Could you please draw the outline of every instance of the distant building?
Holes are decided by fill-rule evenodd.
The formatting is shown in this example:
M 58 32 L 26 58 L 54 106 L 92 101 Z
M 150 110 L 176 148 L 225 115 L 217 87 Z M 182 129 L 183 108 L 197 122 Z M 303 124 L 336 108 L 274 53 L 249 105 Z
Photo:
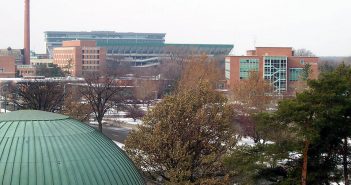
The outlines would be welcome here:
M 53 52 L 53 64 L 57 64 L 62 70 L 67 71 L 73 76 L 78 77 L 83 76 L 91 72 L 99 72 L 103 71 L 103 67 L 105 66 L 106 56 L 106 49 L 101 47 L 96 47 L 96 41 L 90 41 L 86 40 L 84 41 L 76 40 L 74 41 L 64 41 L 62 47 L 55 48 Z
M 13 49 L 10 47 L 6 48 L 8 49 L 0 49 L 0 56 L 11 56 L 15 57 L 15 63 L 19 65 L 25 64 L 24 63 L 24 50 L 22 49 Z
M 53 63 L 53 59 L 31 59 L 31 65 L 34 66 L 40 66 L 51 67 Z
M 44 33 L 45 35 L 45 40 L 47 53 L 52 54 L 53 48 L 61 47 L 63 41 L 80 40 L 96 40 L 97 46 L 101 46 L 105 47 L 110 46 L 129 46 L 137 44 L 150 44 L 152 45 L 163 44 L 165 40 L 165 33 L 137 33 L 125 32 L 127 33 L 122 32 L 106 31 L 78 32 L 74 32 L 68 31 L 70 32 L 60 31 L 48 31 Z
M 251 71 L 258 71 L 259 77 L 269 81 L 272 85 L 272 92 L 279 94 L 293 94 L 297 88 L 301 73 L 305 64 L 310 64 L 312 71 L 309 78 L 316 79 L 318 76 L 318 65 L 319 57 L 303 57 L 293 56 L 293 51 L 291 47 L 256 47 L 256 50 L 248 50 L 246 56 L 227 56 L 225 62 L 225 75 L 229 86 L 233 87 L 242 81 L 248 78 Z
M 62 46 L 62 41 L 73 40 L 95 40 L 98 47 L 105 47 L 107 50 L 107 61 L 116 62 L 127 62 L 135 67 L 145 67 L 157 65 L 160 63 L 163 58 L 168 57 L 174 52 L 185 52 L 193 54 L 205 54 L 211 56 L 227 56 L 233 48 L 233 45 L 211 44 L 169 44 L 165 43 L 165 33 L 130 33 L 132 32 L 125 33 L 110 31 L 77 32 L 46 31 L 45 34 L 46 49 L 48 54 L 52 56 L 53 48 Z
M 16 71 L 15 64 L 15 57 L 11 56 L 0 56 L 0 78 L 14 78 L 15 76 Z
M 18 76 L 21 77 L 31 77 L 36 76 L 36 74 L 37 68 L 35 66 L 31 65 L 17 65 L 16 67 L 18 72 Z

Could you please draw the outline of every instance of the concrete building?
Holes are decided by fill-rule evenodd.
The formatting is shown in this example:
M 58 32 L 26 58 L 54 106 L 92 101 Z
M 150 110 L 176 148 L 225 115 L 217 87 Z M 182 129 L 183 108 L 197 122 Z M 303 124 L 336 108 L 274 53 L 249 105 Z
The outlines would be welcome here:
M 73 41 L 64 41 L 62 47 L 55 48 L 53 52 L 53 64 L 57 64 L 62 70 L 70 72 L 71 76 L 78 77 L 83 76 L 86 74 L 93 72 L 102 72 L 104 69 L 106 58 L 106 49 L 101 47 L 96 47 L 96 41 L 90 41 L 86 40 L 84 41 L 78 40 Z
M 18 69 L 16 69 L 18 73 L 18 76 L 21 77 L 32 77 L 36 76 L 36 74 L 37 68 L 35 66 L 31 65 L 17 65 L 16 68 Z
M 15 76 L 16 71 L 15 62 L 15 58 L 12 56 L 0 56 L 0 78 L 14 78 Z
M 31 65 L 34 66 L 44 66 L 50 68 L 48 67 L 52 66 L 53 62 L 53 59 L 31 59 Z
M 169 57 L 174 52 L 189 52 L 193 54 L 206 54 L 210 56 L 227 56 L 233 48 L 233 45 L 211 44 L 169 44 L 165 43 L 165 33 L 130 33 L 132 32 L 125 33 L 110 31 L 77 32 L 46 31 L 45 34 L 45 40 L 47 53 L 51 56 L 54 47 L 61 47 L 63 41 L 72 40 L 95 40 L 98 47 L 105 47 L 107 50 L 107 60 L 113 62 L 127 62 L 134 67 L 144 67 L 158 65 L 164 57 Z
M 260 78 L 267 80 L 272 84 L 272 92 L 279 94 L 294 94 L 300 80 L 300 75 L 305 65 L 310 63 L 312 71 L 310 75 L 310 79 L 316 79 L 319 73 L 318 68 L 319 57 L 301 57 L 293 55 L 293 49 L 290 47 L 256 47 L 256 50 L 248 50 L 246 56 L 227 56 L 225 62 L 225 75 L 229 86 L 233 87 L 241 82 L 240 81 L 248 78 L 251 71 L 257 71 Z

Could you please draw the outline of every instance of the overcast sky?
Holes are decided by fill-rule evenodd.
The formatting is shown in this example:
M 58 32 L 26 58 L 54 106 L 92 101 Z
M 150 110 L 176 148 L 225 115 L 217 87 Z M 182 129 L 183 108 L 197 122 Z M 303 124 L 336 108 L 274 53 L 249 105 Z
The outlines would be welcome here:
M 56 0 L 31 0 L 31 46 L 34 51 L 44 52 L 44 31 L 109 31 L 134 32 L 153 32 L 166 33 L 166 43 L 190 43 L 235 44 L 234 54 L 243 55 L 245 50 L 252 49 L 256 42 L 256 46 L 290 46 L 296 48 L 306 48 L 321 56 L 351 56 L 351 0 L 123 0 Z M 0 38 L 0 48 L 6 48 L 10 46 L 14 48 L 23 48 L 23 18 L 24 0 L 0 0 L 1 31 Z

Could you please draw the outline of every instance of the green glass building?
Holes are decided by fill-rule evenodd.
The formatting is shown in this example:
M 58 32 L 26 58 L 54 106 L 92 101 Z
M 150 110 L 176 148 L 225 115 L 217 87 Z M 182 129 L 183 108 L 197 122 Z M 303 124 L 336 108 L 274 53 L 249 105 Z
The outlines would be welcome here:
M 145 184 L 142 176 L 132 162 L 120 148 L 112 141 L 91 127 L 87 125 L 63 115 L 39 111 L 27 110 L 23 110 L 0 115 L 0 184 L 5 185 L 112 185 L 134 185 Z

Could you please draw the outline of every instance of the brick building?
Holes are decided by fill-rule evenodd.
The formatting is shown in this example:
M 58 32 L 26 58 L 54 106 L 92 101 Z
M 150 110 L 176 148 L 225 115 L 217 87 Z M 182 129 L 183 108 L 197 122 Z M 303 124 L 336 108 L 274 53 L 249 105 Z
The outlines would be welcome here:
M 15 77 L 16 69 L 15 64 L 16 58 L 12 56 L 0 56 L 0 78 L 13 78 Z
M 15 61 L 16 65 L 20 65 L 24 64 L 24 50 L 22 49 L 13 49 L 10 47 L 6 48 L 8 49 L 0 49 L 0 56 L 11 56 L 15 58 Z
M 272 91 L 279 94 L 294 94 L 301 80 L 300 75 L 305 65 L 310 63 L 312 71 L 310 75 L 310 79 L 316 79 L 319 73 L 318 68 L 319 57 L 306 57 L 294 56 L 293 49 L 290 47 L 256 47 L 256 50 L 248 50 L 246 56 L 227 56 L 225 63 L 225 74 L 229 87 L 233 87 L 249 77 L 249 73 L 252 71 L 258 71 L 259 77 L 269 81 L 272 85 Z
M 53 63 L 58 65 L 62 70 L 70 72 L 71 76 L 80 77 L 92 72 L 102 72 L 105 65 L 106 57 L 106 49 L 101 47 L 96 47 L 96 41 L 92 41 L 84 40 L 85 41 L 78 40 L 73 41 L 65 41 L 62 43 L 62 47 L 54 48 L 53 53 Z

